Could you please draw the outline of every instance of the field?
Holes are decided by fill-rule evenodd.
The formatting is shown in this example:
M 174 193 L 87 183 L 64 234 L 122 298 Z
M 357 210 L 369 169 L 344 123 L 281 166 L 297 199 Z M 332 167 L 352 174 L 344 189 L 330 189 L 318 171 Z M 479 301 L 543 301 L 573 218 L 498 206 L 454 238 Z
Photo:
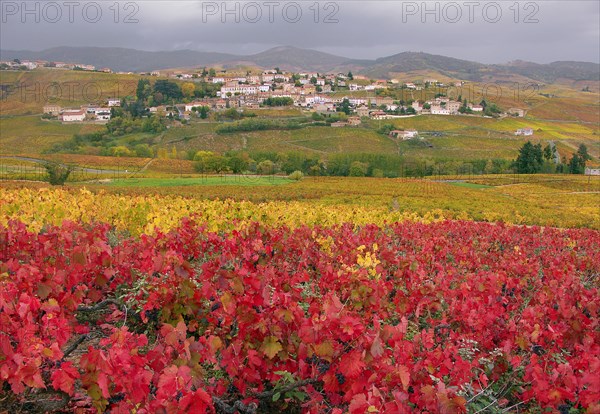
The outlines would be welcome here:
M 599 412 L 600 384 L 595 374 L 600 369 L 599 322 L 600 227 L 598 182 L 586 181 L 587 177 L 528 176 L 485 176 L 465 181 L 369 179 L 306 179 L 294 182 L 221 183 L 218 176 L 203 184 L 194 179 L 151 179 L 152 186 L 93 185 L 49 188 L 41 184 L 5 183 L 0 190 L 0 324 L 2 328 L 0 382 L 4 392 L 2 403 L 10 412 L 217 412 L 406 413 L 420 411 L 456 413 L 555 412 Z M 534 225 L 585 228 L 571 230 Z
M 46 151 L 76 134 L 97 131 L 98 124 L 68 125 L 39 119 L 43 101 L 23 100 L 18 87 L 21 82 L 45 89 L 53 82 L 94 83 L 106 97 L 124 95 L 112 90 L 115 80 L 131 86 L 138 77 L 67 71 L 41 70 L 28 72 L 0 72 L 6 93 L 0 105 L 0 414 L 184 413 L 257 414 L 469 413 L 600 414 L 600 177 L 564 174 L 431 175 L 421 178 L 304 177 L 296 182 L 282 175 L 201 175 L 186 157 L 196 151 L 299 152 L 316 156 L 330 169 L 337 154 L 401 155 L 404 166 L 438 162 L 452 166 L 476 160 L 514 159 L 525 138 L 514 136 L 514 129 L 531 126 L 535 131 L 533 142 L 554 142 L 561 156 L 568 157 L 584 142 L 597 165 L 600 156 L 597 96 L 578 92 L 584 85 L 546 85 L 518 101 L 507 95 L 497 98 L 501 106 L 527 105 L 528 117 L 495 119 L 472 116 L 418 116 L 392 120 L 364 120 L 360 127 L 337 128 L 313 126 L 300 129 L 219 134 L 213 118 L 182 125 L 176 122 L 161 134 L 135 133 L 118 137 L 119 146 L 144 138 L 162 152 L 154 158 L 99 156 L 99 146 L 74 154 L 50 154 Z M 76 167 L 65 186 L 46 185 L 46 160 Z M 389 122 L 397 129 L 418 129 L 425 141 L 397 142 L 376 131 Z M 295 108 L 251 110 L 259 117 L 290 119 L 311 115 Z M 65 107 L 89 101 L 83 96 L 56 100 Z

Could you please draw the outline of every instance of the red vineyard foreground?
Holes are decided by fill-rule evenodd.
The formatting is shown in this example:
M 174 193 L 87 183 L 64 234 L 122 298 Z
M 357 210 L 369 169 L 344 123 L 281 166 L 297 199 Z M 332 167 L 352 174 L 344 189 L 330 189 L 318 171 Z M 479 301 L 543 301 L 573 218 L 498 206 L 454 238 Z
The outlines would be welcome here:
M 596 231 L 509 226 L 469 222 L 409 223 L 384 226 L 284 229 L 257 226 L 229 233 L 210 233 L 192 220 L 184 220 L 178 229 L 168 233 L 132 238 L 105 225 L 66 224 L 33 234 L 17 221 L 0 230 L 0 412 L 199 413 L 203 412 L 406 413 L 515 412 L 600 413 L 600 233 Z

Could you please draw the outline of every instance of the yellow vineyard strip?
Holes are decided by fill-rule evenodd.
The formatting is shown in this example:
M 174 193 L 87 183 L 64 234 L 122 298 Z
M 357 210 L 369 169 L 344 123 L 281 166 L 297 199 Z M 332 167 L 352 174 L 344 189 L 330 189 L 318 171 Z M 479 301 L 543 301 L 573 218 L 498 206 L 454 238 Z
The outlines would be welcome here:
M 267 226 L 284 225 L 294 228 L 304 224 L 329 226 L 349 222 L 359 225 L 371 223 L 379 224 L 407 220 L 430 222 L 445 219 L 443 210 L 435 210 L 422 215 L 383 208 L 376 209 L 351 205 L 322 206 L 318 208 L 313 204 L 296 201 L 292 202 L 277 201 L 262 203 L 254 203 L 246 201 L 193 199 L 176 196 L 127 196 L 103 193 L 93 193 L 83 188 L 77 192 L 58 189 L 41 189 L 0 190 L 2 205 L 1 224 L 5 224 L 11 219 L 19 219 L 28 225 L 31 230 L 39 231 L 46 223 L 57 225 L 66 220 L 88 222 L 107 222 L 122 230 L 127 230 L 134 235 L 153 233 L 157 227 L 165 232 L 176 226 L 184 216 L 200 215 L 212 231 L 240 228 L 252 222 L 258 222 Z

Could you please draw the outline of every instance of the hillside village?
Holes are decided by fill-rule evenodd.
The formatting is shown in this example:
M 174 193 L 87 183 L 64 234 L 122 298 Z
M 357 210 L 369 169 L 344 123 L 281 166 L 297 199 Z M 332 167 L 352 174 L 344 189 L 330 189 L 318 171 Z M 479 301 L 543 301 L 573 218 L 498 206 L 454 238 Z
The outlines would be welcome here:
M 195 73 L 182 72 L 162 73 L 157 71 L 143 74 L 158 81 L 175 83 L 177 88 L 186 83 L 197 89 L 197 84 L 209 85 L 201 98 L 195 93 L 172 97 L 169 103 L 150 99 L 144 114 L 189 121 L 199 110 L 218 112 L 232 108 L 241 111 L 269 106 L 293 106 L 323 117 L 343 113 L 348 117 L 330 123 L 331 127 L 350 127 L 360 125 L 365 118 L 381 120 L 408 117 L 418 115 L 468 115 L 502 117 L 506 116 L 525 117 L 526 109 L 512 108 L 502 112 L 494 103 L 470 102 L 459 95 L 455 98 L 447 97 L 443 92 L 451 88 L 462 88 L 466 83 L 462 81 L 444 83 L 432 78 L 419 79 L 412 82 L 401 82 L 397 80 L 369 79 L 363 76 L 350 73 L 284 72 L 277 68 L 255 73 L 249 71 L 244 75 L 219 74 L 213 69 Z M 131 100 L 131 97 L 117 97 L 102 102 L 92 103 L 76 108 L 62 108 L 53 104 L 44 105 L 43 111 L 46 117 L 57 117 L 63 122 L 109 122 L 114 108 L 121 105 L 121 98 Z M 48 62 L 18 62 L 29 69 L 41 66 L 48 68 Z M 412 98 L 406 101 L 395 99 L 394 94 L 399 91 L 408 92 Z M 409 139 L 417 136 L 411 132 L 403 135 L 391 130 L 390 137 Z M 54 63 L 51 67 L 82 68 L 87 65 Z M 533 135 L 530 131 L 515 131 L 515 135 Z M 435 98 L 425 98 L 435 92 Z

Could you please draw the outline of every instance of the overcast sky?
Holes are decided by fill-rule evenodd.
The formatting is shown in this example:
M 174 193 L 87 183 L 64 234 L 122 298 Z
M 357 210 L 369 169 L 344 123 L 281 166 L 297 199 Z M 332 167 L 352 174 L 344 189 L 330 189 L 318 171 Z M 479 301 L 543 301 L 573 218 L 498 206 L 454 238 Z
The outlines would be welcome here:
M 352 58 L 375 58 L 407 51 L 420 51 L 488 63 L 501 63 L 518 59 L 544 63 L 560 60 L 600 61 L 600 1 L 458 1 L 454 2 L 368 1 L 286 1 L 270 0 L 250 2 L 164 1 L 151 0 L 130 2 L 117 2 L 119 11 L 114 7 L 115 1 L 76 1 L 69 5 L 63 0 L 55 1 L 27 2 L 26 11 L 21 1 L 0 0 L 2 7 L 2 23 L 0 27 L 0 45 L 1 49 L 38 50 L 58 46 L 115 46 L 148 50 L 165 50 L 188 49 L 244 54 L 256 53 L 275 46 L 286 45 L 309 48 Z

